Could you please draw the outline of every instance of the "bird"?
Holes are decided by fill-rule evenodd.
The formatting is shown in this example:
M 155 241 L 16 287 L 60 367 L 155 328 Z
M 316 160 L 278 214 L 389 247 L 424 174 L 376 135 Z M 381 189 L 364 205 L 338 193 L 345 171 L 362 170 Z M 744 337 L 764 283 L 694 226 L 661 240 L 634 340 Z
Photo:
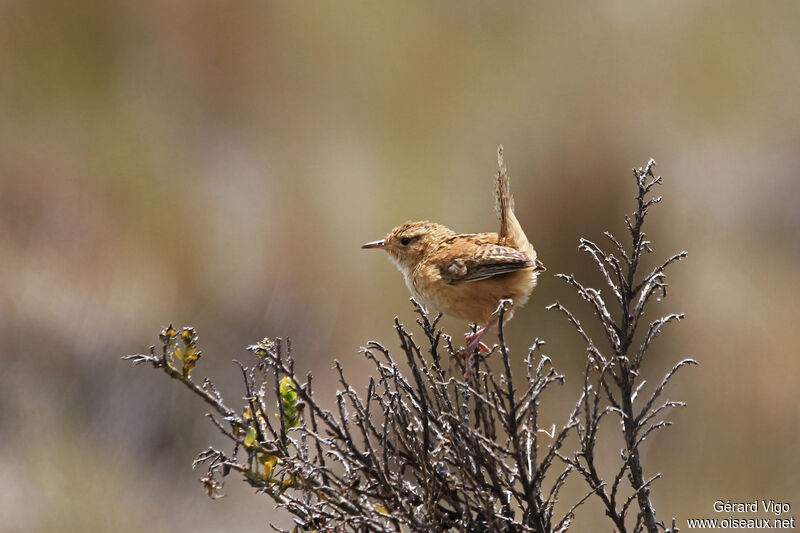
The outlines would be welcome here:
M 500 223 L 499 233 L 457 233 L 445 226 L 431 221 L 408 221 L 396 227 L 383 239 L 363 244 L 362 249 L 384 249 L 404 277 L 407 286 L 416 300 L 445 314 L 483 327 L 465 335 L 467 345 L 464 351 L 471 352 L 476 347 L 485 348 L 481 340 L 497 322 L 496 312 L 502 300 L 511 300 L 510 306 L 504 314 L 504 322 L 512 318 L 515 310 L 523 306 L 528 300 L 537 283 L 538 274 L 546 270 L 516 217 L 501 145 L 497 148 L 498 166 L 495 193 L 495 206 Z

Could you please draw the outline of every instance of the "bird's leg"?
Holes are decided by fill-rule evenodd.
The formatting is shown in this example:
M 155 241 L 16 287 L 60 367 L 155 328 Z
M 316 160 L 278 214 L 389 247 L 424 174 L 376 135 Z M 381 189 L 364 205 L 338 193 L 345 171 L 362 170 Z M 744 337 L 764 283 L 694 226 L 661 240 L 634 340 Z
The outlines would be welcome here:
M 482 352 L 488 352 L 489 350 L 487 346 L 481 342 L 482 339 L 489 330 L 498 322 L 496 318 L 490 321 L 486 326 L 473 333 L 466 333 L 465 338 L 467 345 L 465 349 L 466 352 L 471 352 L 474 348 L 479 347 Z
M 455 352 L 453 355 L 460 360 L 458 363 L 464 373 L 465 378 L 469 381 L 471 377 L 473 357 L 473 352 L 477 347 L 483 353 L 489 352 L 489 349 L 481 340 L 490 329 L 497 323 L 497 319 L 495 318 L 482 328 L 474 332 L 464 334 L 468 346 Z M 451 359 L 449 371 L 452 371 L 452 365 L 453 359 Z

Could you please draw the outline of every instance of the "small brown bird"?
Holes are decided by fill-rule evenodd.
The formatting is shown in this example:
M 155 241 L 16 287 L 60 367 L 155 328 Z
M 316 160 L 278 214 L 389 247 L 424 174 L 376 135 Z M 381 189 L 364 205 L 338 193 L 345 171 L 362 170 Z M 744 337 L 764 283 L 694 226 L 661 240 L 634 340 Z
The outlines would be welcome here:
M 473 334 L 465 335 L 468 343 L 466 350 L 470 351 L 478 345 L 485 334 L 498 321 L 494 314 L 502 299 L 512 299 L 512 307 L 505 315 L 506 322 L 512 317 L 515 309 L 526 303 L 537 282 L 537 275 L 545 269 L 515 216 L 507 171 L 503 161 L 503 149 L 501 145 L 498 149 L 498 167 L 496 197 L 496 208 L 500 221 L 500 233 L 457 234 L 445 226 L 428 221 L 406 222 L 392 230 L 384 239 L 364 244 L 362 248 L 378 248 L 386 250 L 397 267 L 403 274 L 407 285 L 414 297 L 423 304 L 432 306 L 448 315 L 485 326 Z

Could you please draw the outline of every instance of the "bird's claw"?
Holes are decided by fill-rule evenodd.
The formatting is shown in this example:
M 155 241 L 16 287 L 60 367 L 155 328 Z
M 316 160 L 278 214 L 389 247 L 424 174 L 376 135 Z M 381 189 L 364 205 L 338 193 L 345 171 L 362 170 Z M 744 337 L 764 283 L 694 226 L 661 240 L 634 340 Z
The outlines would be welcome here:
M 481 353 L 488 353 L 490 350 L 488 346 L 479 339 L 484 335 L 482 331 L 470 333 L 470 332 L 464 334 L 465 339 L 467 346 L 464 350 L 464 352 L 469 353 L 473 348 L 478 348 Z

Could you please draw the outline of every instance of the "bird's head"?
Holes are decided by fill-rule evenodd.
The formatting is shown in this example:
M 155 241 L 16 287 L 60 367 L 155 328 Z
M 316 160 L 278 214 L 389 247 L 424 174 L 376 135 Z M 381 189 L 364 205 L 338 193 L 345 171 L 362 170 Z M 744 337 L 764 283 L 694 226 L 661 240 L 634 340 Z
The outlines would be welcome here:
M 393 229 L 384 239 L 364 244 L 361 248 L 368 249 L 377 248 L 386 250 L 391 258 L 402 272 L 406 272 L 412 269 L 422 260 L 426 253 L 447 237 L 454 233 L 443 225 L 427 221 L 412 222 L 408 221 Z

